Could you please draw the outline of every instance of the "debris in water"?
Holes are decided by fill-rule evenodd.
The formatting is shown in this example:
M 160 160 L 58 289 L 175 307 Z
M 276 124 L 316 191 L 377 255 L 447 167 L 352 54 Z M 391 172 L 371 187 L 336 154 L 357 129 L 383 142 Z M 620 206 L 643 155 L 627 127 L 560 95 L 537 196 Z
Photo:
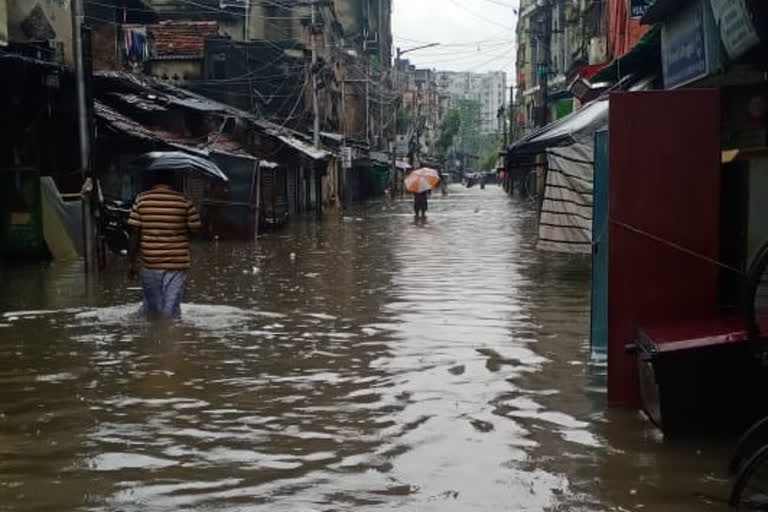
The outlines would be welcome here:
M 484 433 L 492 432 L 495 428 L 492 423 L 476 419 L 471 419 L 470 424 L 478 431 Z

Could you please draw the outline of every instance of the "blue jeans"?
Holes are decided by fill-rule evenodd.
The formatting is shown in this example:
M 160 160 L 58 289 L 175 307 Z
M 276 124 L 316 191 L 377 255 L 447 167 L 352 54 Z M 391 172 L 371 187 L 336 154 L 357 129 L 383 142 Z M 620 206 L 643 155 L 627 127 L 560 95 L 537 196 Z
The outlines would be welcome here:
M 142 282 L 144 297 L 142 312 L 150 316 L 158 316 L 166 318 L 177 318 L 181 316 L 181 303 L 185 287 L 186 271 L 158 270 L 144 268 L 142 272 Z

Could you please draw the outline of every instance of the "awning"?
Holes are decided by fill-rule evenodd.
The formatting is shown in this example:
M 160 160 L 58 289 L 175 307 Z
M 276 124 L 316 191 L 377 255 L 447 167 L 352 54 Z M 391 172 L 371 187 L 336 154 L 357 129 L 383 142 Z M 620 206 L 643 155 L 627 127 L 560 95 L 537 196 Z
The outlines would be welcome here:
M 376 163 L 388 165 L 392 163 L 392 155 L 384 152 L 376 151 L 369 151 L 369 157 L 371 161 Z
M 585 105 L 580 109 L 517 141 L 508 147 L 506 155 L 525 154 L 529 155 L 541 153 L 548 148 L 568 145 L 576 143 L 584 143 L 591 144 L 592 138 L 595 132 L 607 128 L 609 108 L 609 90 L 597 99 Z M 655 81 L 655 76 L 652 75 L 638 80 L 633 76 L 624 77 L 612 90 L 623 90 L 636 91 L 645 90 Z
M 629 75 L 642 75 L 656 72 L 661 65 L 661 25 L 657 25 L 647 32 L 630 51 L 599 71 L 592 77 L 591 82 L 617 82 Z
M 311 144 L 305 142 L 295 137 L 284 135 L 278 135 L 277 138 L 286 144 L 315 160 L 323 160 L 328 158 L 332 154 L 329 152 L 315 147 Z
M 576 254 L 590 254 L 592 250 L 593 180 L 593 145 L 589 144 L 574 144 L 567 147 L 555 148 L 547 151 L 548 169 L 545 191 L 540 213 L 538 245 L 539 250 Z
M 572 144 L 586 138 L 591 138 L 595 131 L 605 128 L 608 122 L 608 96 L 603 96 L 578 110 L 556 121 L 536 132 L 524 138 L 517 141 L 508 147 L 507 154 L 520 153 L 541 153 L 548 147 L 552 147 Z
M 71 71 L 71 69 L 59 63 L 55 62 L 47 61 L 8 52 L 4 50 L 0 49 L 0 62 L 5 62 L 25 65 L 53 71 Z

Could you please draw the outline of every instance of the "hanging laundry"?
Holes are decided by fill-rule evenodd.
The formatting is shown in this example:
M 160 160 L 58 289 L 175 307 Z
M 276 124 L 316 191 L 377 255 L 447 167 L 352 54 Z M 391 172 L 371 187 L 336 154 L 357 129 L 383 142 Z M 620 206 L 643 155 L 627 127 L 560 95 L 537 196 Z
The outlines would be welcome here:
M 123 40 L 125 56 L 129 59 L 133 59 L 141 61 L 146 61 L 149 57 L 149 46 L 147 34 L 147 29 L 144 27 L 125 27 Z

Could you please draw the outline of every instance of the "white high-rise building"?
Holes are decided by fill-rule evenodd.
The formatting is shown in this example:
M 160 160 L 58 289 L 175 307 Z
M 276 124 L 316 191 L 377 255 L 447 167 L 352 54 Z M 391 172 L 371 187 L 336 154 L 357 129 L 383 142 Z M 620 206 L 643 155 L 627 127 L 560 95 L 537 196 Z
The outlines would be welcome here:
M 467 72 L 437 71 L 437 82 L 441 94 L 449 97 L 453 103 L 460 99 L 469 99 L 479 102 L 481 107 L 480 133 L 485 134 L 499 133 L 503 130 L 503 125 L 499 123 L 498 115 L 500 108 L 507 105 L 507 72 L 498 71 L 479 74 Z

